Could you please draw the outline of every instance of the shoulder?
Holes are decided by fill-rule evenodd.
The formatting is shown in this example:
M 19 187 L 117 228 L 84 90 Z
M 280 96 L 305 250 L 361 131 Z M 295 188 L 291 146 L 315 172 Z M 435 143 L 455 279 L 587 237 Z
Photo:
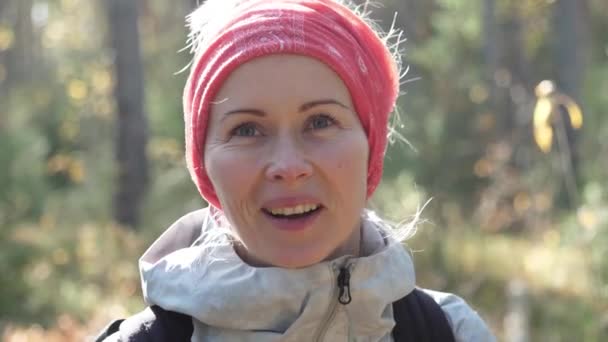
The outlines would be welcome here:
M 457 342 L 473 341 L 488 342 L 494 342 L 496 339 L 486 324 L 473 308 L 470 307 L 463 299 L 458 296 L 453 294 L 425 289 L 419 289 L 435 300 L 443 310 L 451 326 Z
M 193 329 L 192 320 L 189 316 L 171 311 L 165 310 L 157 306 L 151 306 L 138 313 L 125 319 L 119 319 L 112 322 L 105 327 L 94 340 L 96 342 L 140 342 L 183 341 L 190 341 Z

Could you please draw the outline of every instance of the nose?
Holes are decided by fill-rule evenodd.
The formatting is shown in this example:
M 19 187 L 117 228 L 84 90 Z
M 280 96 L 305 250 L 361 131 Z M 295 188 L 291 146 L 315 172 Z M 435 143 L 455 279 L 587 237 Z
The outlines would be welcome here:
M 269 158 L 269 162 L 266 171 L 266 176 L 269 181 L 279 181 L 289 183 L 297 182 L 306 179 L 312 175 L 313 168 L 309 160 L 303 150 L 294 142 L 283 139 L 282 141 L 278 141 Z

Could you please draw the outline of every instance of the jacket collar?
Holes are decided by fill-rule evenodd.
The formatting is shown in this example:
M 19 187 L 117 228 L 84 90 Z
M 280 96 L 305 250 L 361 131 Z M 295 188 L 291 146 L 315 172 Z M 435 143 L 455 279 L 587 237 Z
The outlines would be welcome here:
M 368 220 L 364 221 L 362 250 L 364 255 L 360 257 L 346 256 L 299 269 L 288 269 L 273 267 L 253 267 L 243 262 L 230 245 L 226 244 L 210 249 L 203 249 L 200 242 L 207 237 L 210 230 L 216 228 L 206 208 L 186 215 L 175 223 L 144 253 L 139 262 L 144 298 L 149 305 L 158 305 L 166 309 L 186 314 L 195 318 L 195 322 L 220 331 L 261 332 L 271 332 L 289 340 L 298 334 L 310 334 L 311 329 L 321 324 L 328 309 L 336 299 L 337 276 L 340 269 L 346 267 L 350 272 L 350 289 L 352 301 L 343 307 L 353 328 L 365 336 L 384 336 L 391 332 L 393 324 L 391 303 L 413 291 L 415 280 L 413 263 L 410 255 L 400 243 L 384 236 L 376 225 Z

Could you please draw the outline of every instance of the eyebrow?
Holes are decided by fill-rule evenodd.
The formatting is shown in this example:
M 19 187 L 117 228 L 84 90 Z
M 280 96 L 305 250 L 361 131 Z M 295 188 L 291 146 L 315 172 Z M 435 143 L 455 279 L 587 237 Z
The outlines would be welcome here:
M 323 100 L 319 100 L 308 102 L 299 107 L 299 112 L 303 112 L 308 110 L 316 106 L 332 104 L 337 105 L 341 107 L 346 109 L 350 109 L 349 107 L 342 103 L 334 99 L 321 99 Z
M 331 104 L 339 106 L 345 109 L 351 110 L 348 106 L 334 99 L 323 99 L 307 102 L 301 105 L 298 110 L 299 112 L 303 112 L 315 107 L 318 106 Z M 263 111 L 258 109 L 252 108 L 242 108 L 238 109 L 231 110 L 225 113 L 223 119 L 227 116 L 234 114 L 240 113 L 251 114 L 257 116 L 264 116 L 267 114 Z

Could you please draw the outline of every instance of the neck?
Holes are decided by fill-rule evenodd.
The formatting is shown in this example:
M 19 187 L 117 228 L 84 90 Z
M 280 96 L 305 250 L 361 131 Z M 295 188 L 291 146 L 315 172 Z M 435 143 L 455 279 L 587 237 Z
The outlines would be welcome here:
M 345 255 L 350 255 L 356 257 L 361 256 L 361 247 L 363 242 L 362 235 L 363 230 L 362 227 L 363 222 L 358 222 L 356 227 L 344 243 L 341 244 L 328 255 L 323 261 L 327 261 L 335 259 Z M 254 267 L 265 267 L 274 266 L 258 259 L 246 251 L 248 250 L 242 244 L 235 240 L 234 245 L 234 249 L 237 255 L 246 263 Z
M 363 223 L 359 222 L 357 227 L 353 231 L 346 241 L 335 249 L 324 261 L 335 259 L 342 256 L 347 255 L 351 255 L 357 257 L 359 257 L 361 253 L 362 235 L 362 224 Z

